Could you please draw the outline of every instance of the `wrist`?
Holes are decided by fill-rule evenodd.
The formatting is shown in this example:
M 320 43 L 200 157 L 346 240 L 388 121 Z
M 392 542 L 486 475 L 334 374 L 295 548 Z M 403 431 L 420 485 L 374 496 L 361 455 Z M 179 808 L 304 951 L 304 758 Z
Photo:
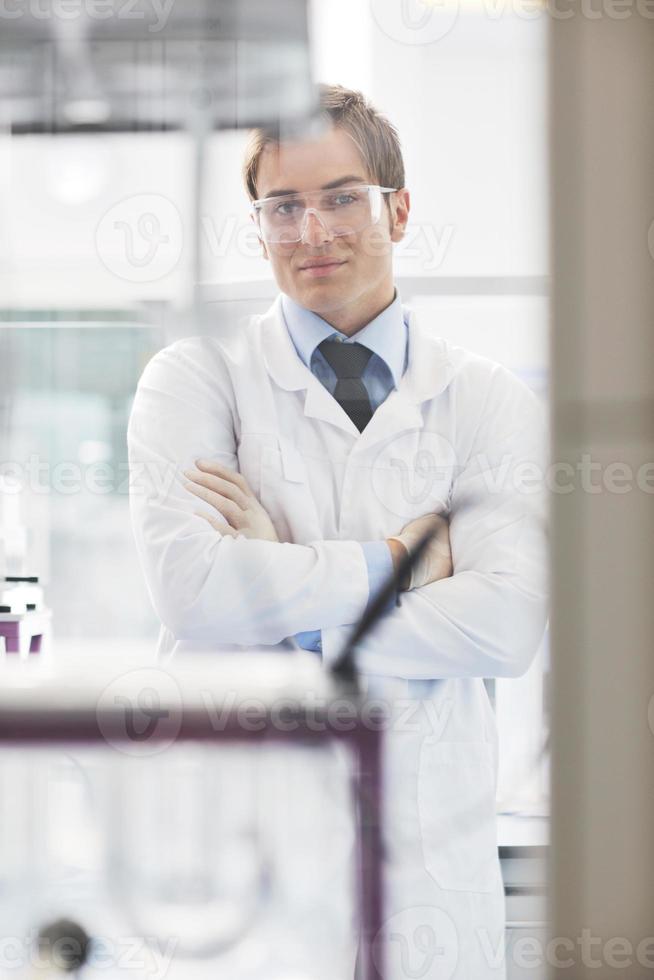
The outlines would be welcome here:
M 394 538 L 388 538 L 386 542 L 390 550 L 395 574 L 397 579 L 402 561 L 407 557 L 408 551 L 402 542 Z M 401 581 L 398 580 L 398 587 L 399 591 L 408 591 L 409 585 L 408 576 L 405 575 Z

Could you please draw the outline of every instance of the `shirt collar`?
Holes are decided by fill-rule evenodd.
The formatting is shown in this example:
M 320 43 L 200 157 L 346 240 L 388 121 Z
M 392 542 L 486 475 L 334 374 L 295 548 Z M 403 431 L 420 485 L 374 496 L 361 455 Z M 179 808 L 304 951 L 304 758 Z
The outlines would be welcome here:
M 355 341 L 361 343 L 380 357 L 390 369 L 395 386 L 398 386 L 405 368 L 407 348 L 407 328 L 400 296 L 396 288 L 394 301 L 376 317 L 350 338 L 329 324 L 317 314 L 303 307 L 285 294 L 281 293 L 282 309 L 287 328 L 299 356 L 306 366 L 310 368 L 312 355 L 318 345 L 328 337 L 337 337 L 346 341 Z

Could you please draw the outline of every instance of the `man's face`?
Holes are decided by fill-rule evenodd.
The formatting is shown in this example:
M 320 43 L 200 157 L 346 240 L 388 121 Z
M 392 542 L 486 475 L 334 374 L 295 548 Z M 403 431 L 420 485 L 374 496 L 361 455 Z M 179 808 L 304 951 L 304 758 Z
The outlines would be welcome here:
M 302 241 L 292 244 L 263 244 L 264 254 L 271 262 L 275 278 L 280 289 L 301 305 L 331 320 L 355 321 L 373 317 L 391 301 L 393 296 L 392 243 L 402 239 L 408 216 L 409 196 L 407 190 L 390 196 L 390 209 L 384 202 L 379 222 L 365 229 L 338 237 L 333 236 L 313 214 L 309 211 Z M 344 130 L 332 127 L 321 138 L 311 141 L 269 145 L 264 149 L 258 169 L 257 190 L 259 199 L 288 192 L 298 193 L 333 186 L 336 182 L 375 184 L 377 180 L 369 174 L 353 141 Z

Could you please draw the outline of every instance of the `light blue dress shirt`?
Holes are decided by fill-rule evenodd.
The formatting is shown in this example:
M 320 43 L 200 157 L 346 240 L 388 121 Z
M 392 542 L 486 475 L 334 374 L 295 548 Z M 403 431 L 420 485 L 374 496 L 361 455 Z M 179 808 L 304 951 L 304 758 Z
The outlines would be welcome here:
M 359 342 L 373 352 L 362 375 L 362 381 L 367 390 L 373 413 L 398 384 L 406 368 L 408 360 L 408 330 L 399 294 L 396 289 L 394 301 L 367 325 L 350 338 L 337 330 L 315 313 L 301 306 L 284 293 L 281 298 L 283 313 L 288 331 L 300 358 L 333 396 L 338 381 L 336 374 L 317 347 L 324 339 L 331 338 L 345 342 Z M 390 549 L 385 541 L 361 543 L 368 569 L 369 592 L 368 607 L 392 573 L 393 565 Z M 321 653 L 321 630 L 299 632 L 294 637 L 302 648 Z

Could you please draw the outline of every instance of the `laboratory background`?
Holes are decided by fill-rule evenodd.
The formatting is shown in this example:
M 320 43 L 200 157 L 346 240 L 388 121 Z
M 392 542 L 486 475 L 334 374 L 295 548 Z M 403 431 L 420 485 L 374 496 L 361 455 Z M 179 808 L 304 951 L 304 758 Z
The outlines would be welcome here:
M 0 575 L 4 577 L 3 606 L 17 593 L 33 617 L 13 652 L 11 629 L 0 636 L 2 707 L 0 758 L 0 936 L 0 977 L 228 977 L 240 980 L 339 980 L 340 952 L 331 941 L 357 899 L 356 882 L 334 870 L 358 829 L 347 814 L 350 782 L 342 760 L 307 744 L 299 761 L 283 742 L 253 753 L 239 743 L 223 753 L 199 737 L 150 756 L 84 740 L 71 724 L 61 738 L 28 732 L 54 705 L 29 678 L 38 670 L 56 693 L 59 667 L 83 671 L 106 691 L 112 663 L 133 671 L 153 669 L 158 624 L 139 563 L 130 522 L 126 429 L 138 380 L 153 354 L 181 337 L 218 333 L 241 316 L 266 311 L 278 291 L 251 220 L 240 169 L 249 128 L 282 112 L 289 127 L 312 114 L 318 81 L 360 89 L 392 120 L 400 133 L 413 205 L 407 235 L 395 249 L 395 280 L 403 302 L 428 314 L 440 337 L 502 363 L 530 388 L 548 413 L 552 458 L 573 467 L 586 451 L 605 468 L 619 460 L 636 469 L 653 458 L 654 170 L 654 14 L 644 3 L 619 18 L 608 1 L 596 9 L 529 2 L 346 0 L 121 2 L 17 2 L 0 6 Z M 550 495 L 551 620 L 526 674 L 485 681 L 499 730 L 498 833 L 507 909 L 507 979 L 558 977 L 567 955 L 579 956 L 569 977 L 615 977 L 614 952 L 599 959 L 548 944 L 548 937 L 582 937 L 585 929 L 632 946 L 620 969 L 629 979 L 651 975 L 641 941 L 652 932 L 654 721 L 652 491 L 592 493 L 575 483 L 571 492 Z M 37 932 L 62 922 L 102 938 L 92 963 L 33 957 Z M 449 978 L 446 965 L 422 968 L 416 958 L 406 977 Z M 309 840 L 326 860 L 306 867 L 298 841 Z M 319 928 L 301 919 L 301 907 L 325 902 Z M 282 806 L 287 833 L 265 817 Z M 306 758 L 323 752 L 319 776 Z M 276 963 L 271 948 L 296 951 Z M 330 788 L 330 807 L 321 806 L 325 780 Z

